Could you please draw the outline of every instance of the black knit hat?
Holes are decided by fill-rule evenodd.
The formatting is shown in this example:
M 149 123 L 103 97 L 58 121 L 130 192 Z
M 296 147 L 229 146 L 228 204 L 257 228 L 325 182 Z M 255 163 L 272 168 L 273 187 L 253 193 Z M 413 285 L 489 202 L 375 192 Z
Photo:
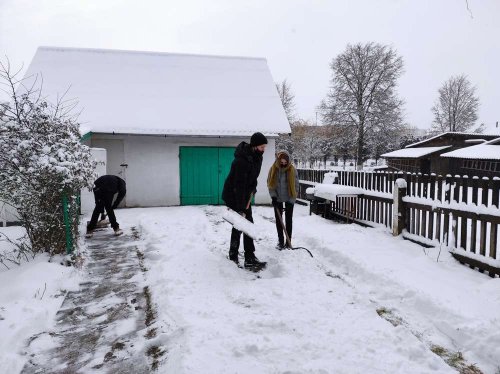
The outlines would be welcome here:
M 251 137 L 250 141 L 250 145 L 254 147 L 257 146 L 263 145 L 268 143 L 267 139 L 262 133 L 258 132 L 255 132 Z

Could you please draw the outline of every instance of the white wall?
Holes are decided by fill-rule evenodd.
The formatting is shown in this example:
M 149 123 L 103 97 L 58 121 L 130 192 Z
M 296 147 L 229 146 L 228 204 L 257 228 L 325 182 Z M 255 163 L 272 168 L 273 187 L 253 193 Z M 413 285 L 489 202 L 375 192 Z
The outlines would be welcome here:
M 92 155 L 97 162 L 96 173 L 97 171 L 98 176 L 105 175 L 106 173 L 106 160 L 107 154 L 106 149 L 102 148 L 91 148 Z M 93 192 L 86 188 L 81 190 L 81 213 L 84 214 L 91 213 L 95 206 L 95 204 Z
M 124 163 L 128 165 L 125 172 L 125 178 L 127 185 L 127 194 L 126 207 L 132 207 L 163 206 L 180 205 L 180 193 L 179 146 L 208 146 L 221 147 L 228 146 L 235 147 L 242 141 L 249 142 L 249 138 L 205 138 L 183 137 L 139 136 L 107 135 L 93 134 L 92 141 L 102 147 L 106 147 L 106 139 L 113 140 L 123 139 L 124 149 Z M 275 139 L 269 139 L 269 143 L 265 153 L 261 173 L 258 180 L 258 191 L 255 200 L 257 204 L 264 204 L 271 203 L 267 188 L 267 177 L 268 171 L 274 160 L 275 146 Z M 108 153 L 113 151 L 108 149 Z
M 14 222 L 18 221 L 16 210 L 14 208 L 7 204 L 0 202 L 0 226 L 6 227 L 7 223 L 8 222 Z

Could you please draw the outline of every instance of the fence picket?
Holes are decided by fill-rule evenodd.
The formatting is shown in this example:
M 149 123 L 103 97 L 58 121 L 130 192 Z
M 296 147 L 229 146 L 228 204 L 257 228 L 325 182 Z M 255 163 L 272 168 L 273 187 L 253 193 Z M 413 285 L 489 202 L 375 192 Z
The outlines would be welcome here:
M 481 220 L 480 225 L 480 254 L 484 256 L 485 256 L 486 252 L 486 248 L 487 224 L 485 221 Z M 488 190 L 489 178 L 484 177 L 481 181 L 481 205 L 488 206 Z
M 468 225 L 468 219 L 465 217 L 461 217 L 461 226 L 460 231 L 461 229 L 460 247 L 464 250 L 467 250 L 467 240 L 468 228 L 467 223 Z M 461 197 L 461 202 L 467 204 L 468 194 L 468 178 L 467 176 L 463 176 L 462 180 Z

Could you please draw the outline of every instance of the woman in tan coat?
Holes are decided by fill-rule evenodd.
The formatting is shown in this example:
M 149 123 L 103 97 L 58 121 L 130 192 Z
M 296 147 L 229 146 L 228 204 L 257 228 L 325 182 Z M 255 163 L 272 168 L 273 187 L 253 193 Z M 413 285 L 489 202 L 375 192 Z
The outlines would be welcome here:
M 290 161 L 290 155 L 285 151 L 281 151 L 277 153 L 276 159 L 269 171 L 268 178 L 268 187 L 274 209 L 278 236 L 278 243 L 277 248 L 280 250 L 285 248 L 289 245 L 285 241 L 280 218 L 283 214 L 283 209 L 285 212 L 286 232 L 291 240 L 293 223 L 292 221 L 294 205 L 299 191 L 299 184 L 298 173 L 295 167 Z

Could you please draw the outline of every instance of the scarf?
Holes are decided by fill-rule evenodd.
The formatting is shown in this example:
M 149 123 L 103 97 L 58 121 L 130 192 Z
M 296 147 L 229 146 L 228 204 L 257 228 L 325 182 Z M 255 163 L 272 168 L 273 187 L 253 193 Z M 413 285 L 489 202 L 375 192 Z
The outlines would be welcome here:
M 295 182 L 295 167 L 290 163 L 283 169 L 287 174 L 288 186 L 288 190 L 289 194 L 292 198 L 296 198 L 297 196 Z M 267 182 L 268 188 L 273 190 L 276 189 L 278 182 L 278 172 L 280 168 L 280 160 L 278 157 L 273 164 L 269 171 Z

